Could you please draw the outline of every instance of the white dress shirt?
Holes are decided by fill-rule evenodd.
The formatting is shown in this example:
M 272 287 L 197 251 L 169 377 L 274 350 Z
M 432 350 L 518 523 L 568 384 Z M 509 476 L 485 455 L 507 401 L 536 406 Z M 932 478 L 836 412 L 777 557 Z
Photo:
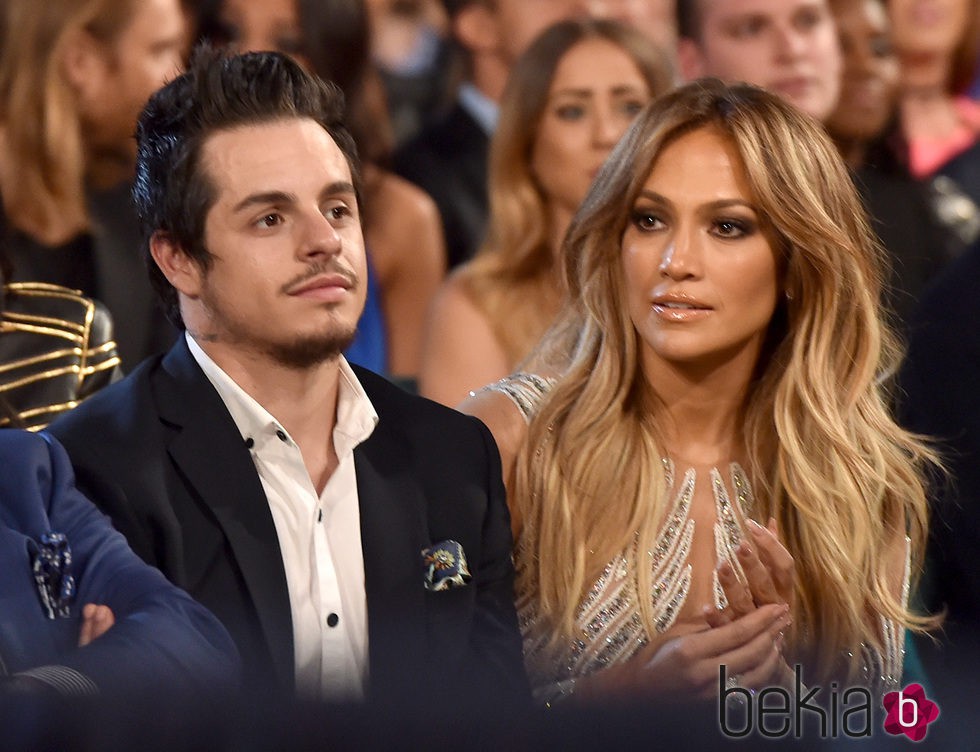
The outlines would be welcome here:
M 340 356 L 339 388 L 333 442 L 339 464 L 318 496 L 299 448 L 279 422 L 225 373 L 187 333 L 188 348 L 226 405 L 253 459 L 273 517 L 283 559 L 292 616 L 297 694 L 302 697 L 332 700 L 362 700 L 368 671 L 368 636 L 364 568 L 360 534 L 359 507 L 353 449 L 371 435 L 378 421 L 377 413 L 346 360 Z

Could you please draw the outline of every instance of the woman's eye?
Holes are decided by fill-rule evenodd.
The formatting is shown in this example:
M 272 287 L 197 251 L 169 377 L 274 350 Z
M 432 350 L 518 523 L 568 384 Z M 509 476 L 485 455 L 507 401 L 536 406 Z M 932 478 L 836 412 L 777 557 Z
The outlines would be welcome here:
M 622 111 L 629 117 L 634 117 L 642 111 L 646 103 L 639 100 L 631 100 L 623 103 L 621 107 Z
M 584 107 L 577 105 L 564 105 L 556 108 L 555 113 L 558 118 L 564 120 L 577 120 L 582 118 L 585 113 Z
M 632 222 L 640 231 L 652 231 L 660 229 L 665 225 L 659 217 L 652 213 L 647 211 L 635 211 L 632 216 Z
M 745 222 L 738 220 L 720 220 L 715 223 L 714 229 L 714 233 L 720 237 L 725 238 L 740 238 L 750 233 L 751 229 Z

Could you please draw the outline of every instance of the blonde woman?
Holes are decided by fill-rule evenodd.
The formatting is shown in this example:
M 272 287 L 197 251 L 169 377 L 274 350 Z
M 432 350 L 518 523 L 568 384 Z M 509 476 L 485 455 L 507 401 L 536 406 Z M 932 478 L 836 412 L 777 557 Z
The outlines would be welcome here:
M 61 285 L 103 302 L 114 318 L 120 352 L 128 368 L 167 345 L 175 333 L 154 304 L 151 287 L 136 249 L 139 241 L 135 215 L 128 194 L 135 163 L 135 128 L 137 116 L 150 94 L 181 69 L 186 30 L 179 0 L 8 0 L 0 5 L 0 193 L 0 239 L 13 266 L 13 281 Z
M 425 396 L 455 406 L 469 391 L 509 373 L 531 350 L 561 308 L 563 289 L 557 258 L 563 236 L 572 217 L 602 163 L 644 104 L 670 87 L 671 73 L 665 58 L 642 34 L 612 21 L 578 20 L 561 22 L 544 32 L 515 64 L 502 99 L 499 123 L 490 148 L 490 214 L 487 238 L 478 255 L 447 280 L 432 306 L 424 347 L 419 389 Z
M 710 697 L 718 692 L 720 664 L 728 681 L 750 689 L 800 680 L 814 686 L 836 679 L 879 692 L 901 680 L 903 629 L 928 626 L 907 607 L 909 576 L 919 566 L 926 529 L 926 507 L 921 471 L 931 452 L 892 421 L 881 386 L 896 357 L 892 335 L 880 318 L 881 260 L 845 166 L 821 128 L 777 97 L 756 88 L 704 80 L 666 95 L 646 109 L 613 153 L 569 228 L 562 263 L 571 303 L 524 370 L 481 391 L 462 406 L 488 423 L 501 449 L 517 543 L 518 595 L 528 671 L 538 700 L 550 702 L 564 695 Z

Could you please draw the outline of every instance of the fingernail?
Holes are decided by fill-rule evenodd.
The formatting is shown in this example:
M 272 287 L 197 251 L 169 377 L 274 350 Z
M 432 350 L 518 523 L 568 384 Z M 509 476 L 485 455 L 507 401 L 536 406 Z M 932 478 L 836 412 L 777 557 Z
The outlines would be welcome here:
M 761 534 L 765 529 L 757 522 L 753 519 L 749 518 L 747 520 L 747 524 L 750 530 L 754 534 Z
M 752 551 L 751 547 L 748 543 L 743 541 L 738 547 L 736 552 L 738 557 L 743 559 L 750 558 Z

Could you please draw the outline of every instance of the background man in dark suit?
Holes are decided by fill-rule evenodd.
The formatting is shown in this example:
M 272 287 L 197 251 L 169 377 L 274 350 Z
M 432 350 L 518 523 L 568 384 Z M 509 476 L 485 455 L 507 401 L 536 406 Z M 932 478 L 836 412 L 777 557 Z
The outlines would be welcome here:
M 935 698 L 947 718 L 972 718 L 980 661 L 980 470 L 980 334 L 977 324 L 980 319 L 980 241 L 944 269 L 923 295 L 918 312 L 911 322 L 908 350 L 899 374 L 900 414 L 907 428 L 934 437 L 949 476 L 937 479 L 931 495 L 930 537 L 919 597 L 925 612 L 945 614 L 942 630 L 916 641 L 928 678 L 935 690 Z M 965 749 L 977 746 L 975 725 L 937 723 L 939 738 L 949 742 L 943 749 Z
M 487 160 L 490 138 L 495 128 L 499 101 L 512 65 L 535 37 L 551 24 L 585 12 L 585 0 L 443 0 L 451 24 L 452 36 L 464 75 L 452 108 L 397 151 L 394 158 L 395 171 L 424 189 L 435 201 L 441 214 L 446 240 L 448 265 L 452 268 L 471 258 L 483 240 L 488 208 L 487 183 Z
M 522 697 L 526 691 L 512 592 L 511 539 L 496 447 L 483 424 L 401 391 L 373 373 L 349 366 L 340 354 L 351 341 L 367 290 L 354 143 L 343 125 L 340 93 L 277 53 L 256 53 L 225 59 L 204 50 L 187 73 L 154 94 L 140 118 L 136 196 L 153 283 L 184 334 L 167 355 L 152 359 L 51 428 L 69 449 L 79 480 L 141 554 L 216 613 L 238 643 L 248 680 L 312 697 L 342 700 L 446 697 L 466 684 L 469 696 Z M 452 589 L 433 590 L 433 579 L 456 570 L 461 552 L 469 564 Z M 450 553 L 427 561 L 424 551 L 445 542 Z

